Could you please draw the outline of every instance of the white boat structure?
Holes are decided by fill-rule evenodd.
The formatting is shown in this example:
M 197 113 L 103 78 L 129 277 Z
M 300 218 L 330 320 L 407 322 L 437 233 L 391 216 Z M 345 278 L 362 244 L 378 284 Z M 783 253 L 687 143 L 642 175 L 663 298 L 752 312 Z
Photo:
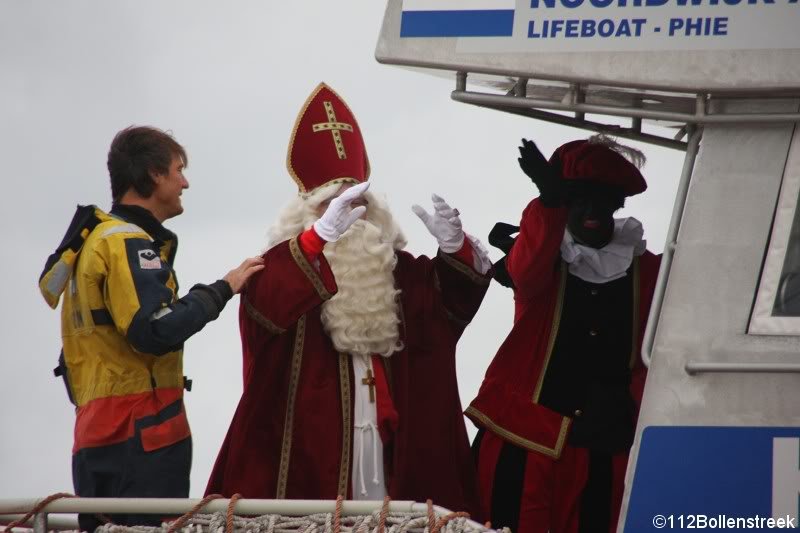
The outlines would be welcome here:
M 749 529 L 774 523 L 797 527 L 800 492 L 800 233 L 800 130 L 800 31 L 800 13 L 791 1 L 641 0 L 389 0 L 376 52 L 377 61 L 450 77 L 454 83 L 451 98 L 458 102 L 682 150 L 686 152 L 659 276 L 641 356 L 650 370 L 628 468 L 619 533 L 691 528 Z

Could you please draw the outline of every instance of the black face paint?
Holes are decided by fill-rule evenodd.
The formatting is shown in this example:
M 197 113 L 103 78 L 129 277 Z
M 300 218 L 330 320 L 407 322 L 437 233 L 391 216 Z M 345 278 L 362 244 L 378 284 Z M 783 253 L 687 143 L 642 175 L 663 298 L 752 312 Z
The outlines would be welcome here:
M 568 203 L 568 229 L 577 242 L 598 249 L 604 247 L 612 240 L 614 228 L 614 212 L 624 205 L 624 197 L 618 190 L 611 188 L 595 187 L 580 187 L 572 189 Z

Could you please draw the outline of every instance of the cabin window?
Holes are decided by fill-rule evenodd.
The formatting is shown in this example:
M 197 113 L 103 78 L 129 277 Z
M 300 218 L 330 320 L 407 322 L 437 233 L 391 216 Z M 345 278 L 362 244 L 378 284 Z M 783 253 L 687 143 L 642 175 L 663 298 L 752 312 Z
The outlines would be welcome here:
M 796 128 L 788 155 L 768 247 L 748 332 L 752 334 L 785 335 L 800 335 L 800 208 L 800 136 Z

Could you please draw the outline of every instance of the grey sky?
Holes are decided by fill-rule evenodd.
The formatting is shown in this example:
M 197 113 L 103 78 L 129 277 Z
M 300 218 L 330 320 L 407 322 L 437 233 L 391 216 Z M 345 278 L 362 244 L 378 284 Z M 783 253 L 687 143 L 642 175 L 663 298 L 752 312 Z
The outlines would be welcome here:
M 60 240 L 78 203 L 110 207 L 105 158 L 113 134 L 131 124 L 149 124 L 170 130 L 189 152 L 187 176 L 192 187 L 184 193 L 185 214 L 165 224 L 181 237 L 176 266 L 182 288 L 217 279 L 247 256 L 260 253 L 266 242 L 266 229 L 296 189 L 284 166 L 287 143 L 296 114 L 313 87 L 323 79 L 344 97 L 354 112 L 364 134 L 372 168 L 372 192 L 386 194 L 415 254 L 435 254 L 436 243 L 409 208 L 415 202 L 429 208 L 432 191 L 459 208 L 466 231 L 484 240 L 495 221 L 515 222 L 536 190 L 516 166 L 516 147 L 521 136 L 534 139 L 548 156 L 558 145 L 590 133 L 454 103 L 448 98 L 455 82 L 378 64 L 373 57 L 385 5 L 384 1 L 322 0 L 208 2 L 204 1 L 76 1 L 8 0 L 0 4 L 0 160 L 3 166 L 6 202 L 0 215 L 5 233 L 2 269 L 6 298 L 0 328 L 0 498 L 36 497 L 71 489 L 70 461 L 74 415 L 61 382 L 52 375 L 60 346 L 59 313 L 50 310 L 37 291 L 37 279 L 45 260 Z M 185 370 L 196 386 L 187 396 L 187 408 L 195 439 L 191 495 L 200 496 L 242 390 L 237 296 L 218 319 L 186 343 Z M 512 293 L 494 283 L 477 317 L 460 342 L 458 367 L 462 402 L 466 405 L 475 395 L 485 369 L 512 324 Z M 623 212 L 643 220 L 651 251 L 662 250 L 682 158 L 681 152 L 631 142 L 650 157 L 644 171 L 651 189 L 630 201 Z

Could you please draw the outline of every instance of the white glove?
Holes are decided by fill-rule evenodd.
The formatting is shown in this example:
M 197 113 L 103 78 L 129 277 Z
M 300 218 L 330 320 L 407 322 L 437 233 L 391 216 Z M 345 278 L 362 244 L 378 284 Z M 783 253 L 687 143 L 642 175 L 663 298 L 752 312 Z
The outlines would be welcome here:
M 439 244 L 439 248 L 445 253 L 455 253 L 459 251 L 463 245 L 465 236 L 459 216 L 458 210 L 450 207 L 442 198 L 433 193 L 432 198 L 434 209 L 434 215 L 430 214 L 424 209 L 418 205 L 413 205 L 412 210 L 422 221 L 426 226 L 429 231 L 437 240 Z
M 369 187 L 369 182 L 365 182 L 347 189 L 338 196 L 332 199 L 324 214 L 314 223 L 313 227 L 319 237 L 328 242 L 335 242 L 346 232 L 348 228 L 366 212 L 367 208 L 364 206 L 360 206 L 350 209 L 350 203 L 364 194 Z

